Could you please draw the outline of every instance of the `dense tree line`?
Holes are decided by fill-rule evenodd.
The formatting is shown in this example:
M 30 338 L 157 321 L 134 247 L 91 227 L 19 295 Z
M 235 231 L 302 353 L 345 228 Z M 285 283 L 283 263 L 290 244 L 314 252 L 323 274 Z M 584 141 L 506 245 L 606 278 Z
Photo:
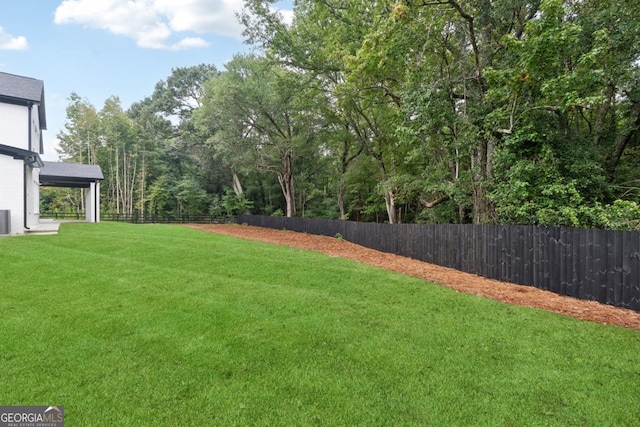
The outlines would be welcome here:
M 287 26 L 266 0 L 246 0 L 242 15 L 246 38 L 261 54 L 237 55 L 220 70 L 211 64 L 177 69 L 146 98 L 124 112 L 117 97 L 109 98 L 100 111 L 76 94 L 71 94 L 65 130 L 60 133 L 61 155 L 67 160 L 100 164 L 105 174 L 103 189 L 104 210 L 117 213 L 200 214 L 234 214 L 242 212 L 394 222 L 551 224 L 583 227 L 640 228 L 640 12 L 633 1 L 605 2 L 598 0 L 416 0 L 394 1 L 344 0 L 297 0 L 293 23 Z

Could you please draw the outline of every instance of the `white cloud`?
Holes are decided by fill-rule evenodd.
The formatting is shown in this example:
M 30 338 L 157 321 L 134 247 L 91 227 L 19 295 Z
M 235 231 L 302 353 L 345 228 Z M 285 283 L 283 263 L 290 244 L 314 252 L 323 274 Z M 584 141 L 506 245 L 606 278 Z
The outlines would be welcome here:
M 237 38 L 240 38 L 243 28 L 236 18 L 235 13 L 241 10 L 243 6 L 243 0 L 153 0 L 157 11 L 167 17 L 171 29 L 177 32 L 186 31 L 193 31 L 199 33 L 208 33 Z
M 291 25 L 293 21 L 294 15 L 294 11 L 292 10 L 280 10 L 280 12 L 282 15 L 284 19 L 284 21 L 287 25 Z
M 292 25 L 293 20 L 294 16 L 294 11 L 292 10 L 288 10 L 275 8 L 271 8 L 270 7 L 271 11 L 276 12 L 280 14 L 281 20 L 283 22 L 288 26 Z
M 5 32 L 1 26 L 0 28 L 0 50 L 24 50 L 28 49 L 28 43 L 26 38 L 22 36 L 13 36 Z
M 205 47 L 209 45 L 203 38 L 188 36 L 180 38 L 180 33 L 212 34 L 240 39 L 243 28 L 234 14 L 243 8 L 243 0 L 65 0 L 56 8 L 54 21 L 58 24 L 77 24 L 92 28 L 105 30 L 134 39 L 140 47 L 148 48 L 177 50 L 181 49 Z
M 180 50 L 184 49 L 193 48 L 208 47 L 209 43 L 204 40 L 200 38 L 192 38 L 188 37 L 183 39 L 177 43 L 170 46 L 170 50 Z
M 110 0 L 65 0 L 56 10 L 54 20 L 58 24 L 80 24 L 90 28 L 96 28 L 110 31 L 115 34 L 126 36 L 136 40 L 139 46 L 149 48 L 165 48 L 164 42 L 171 36 L 171 31 L 163 21 L 158 17 L 153 8 L 149 7 L 149 3 L 144 1 Z
M 41 156 L 42 159 L 46 161 L 60 161 L 60 156 L 56 149 L 60 149 L 59 141 L 58 137 L 45 136 L 43 144 L 44 146 L 44 152 Z

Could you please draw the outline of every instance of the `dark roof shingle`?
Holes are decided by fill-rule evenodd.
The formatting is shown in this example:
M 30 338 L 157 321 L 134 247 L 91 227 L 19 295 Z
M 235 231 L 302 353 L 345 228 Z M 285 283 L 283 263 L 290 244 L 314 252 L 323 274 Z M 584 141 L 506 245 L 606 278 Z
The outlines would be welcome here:
M 53 178 L 67 178 L 79 180 L 103 180 L 104 178 L 101 168 L 97 165 L 92 165 L 44 161 L 44 165 L 40 171 L 40 175 L 41 179 L 45 180 Z
M 39 119 L 41 129 L 46 129 L 45 99 L 44 92 L 44 83 L 42 80 L 0 72 L 0 101 L 4 98 L 16 102 L 32 102 L 39 105 Z
M 31 78 L 0 72 L 0 95 L 12 98 L 30 101 L 38 103 L 41 101 L 44 88 L 44 84 L 43 81 Z

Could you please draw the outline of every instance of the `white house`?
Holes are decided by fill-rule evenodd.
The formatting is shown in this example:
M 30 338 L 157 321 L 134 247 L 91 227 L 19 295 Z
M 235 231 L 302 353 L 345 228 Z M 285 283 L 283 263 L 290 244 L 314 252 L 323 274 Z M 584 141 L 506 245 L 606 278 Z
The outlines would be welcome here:
M 39 224 L 39 168 L 43 166 L 40 156 L 43 152 L 43 137 L 42 132 L 46 127 L 44 84 L 39 80 L 0 72 L 0 220 L 2 224 L 1 234 L 19 234 Z
M 31 78 L 0 72 L 0 235 L 19 234 L 45 228 L 39 219 L 39 203 L 40 169 L 46 167 L 40 156 L 44 152 L 43 143 L 43 131 L 47 127 L 43 81 Z M 75 165 L 68 168 L 59 168 L 54 164 L 50 166 L 54 173 L 48 175 L 49 185 L 76 186 L 80 185 L 89 189 L 90 210 L 87 214 L 87 221 L 99 222 L 99 180 L 103 178 L 99 166 L 90 166 L 91 170 L 82 167 L 89 165 Z M 78 170 L 82 170 L 80 176 L 65 177 L 63 172 L 69 172 L 73 175 L 77 175 Z

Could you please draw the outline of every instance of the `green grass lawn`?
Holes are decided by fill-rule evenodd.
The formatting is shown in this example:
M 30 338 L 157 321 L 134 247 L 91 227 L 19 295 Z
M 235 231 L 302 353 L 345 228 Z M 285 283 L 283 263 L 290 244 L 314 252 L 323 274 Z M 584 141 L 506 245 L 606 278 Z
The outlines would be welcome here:
M 538 310 L 510 306 L 446 289 L 412 278 L 311 252 L 239 240 L 175 226 L 102 223 L 62 225 L 60 235 L 0 238 L 0 405 L 64 405 L 67 426 L 222 425 L 459 426 L 640 426 L 640 332 L 575 320 Z

